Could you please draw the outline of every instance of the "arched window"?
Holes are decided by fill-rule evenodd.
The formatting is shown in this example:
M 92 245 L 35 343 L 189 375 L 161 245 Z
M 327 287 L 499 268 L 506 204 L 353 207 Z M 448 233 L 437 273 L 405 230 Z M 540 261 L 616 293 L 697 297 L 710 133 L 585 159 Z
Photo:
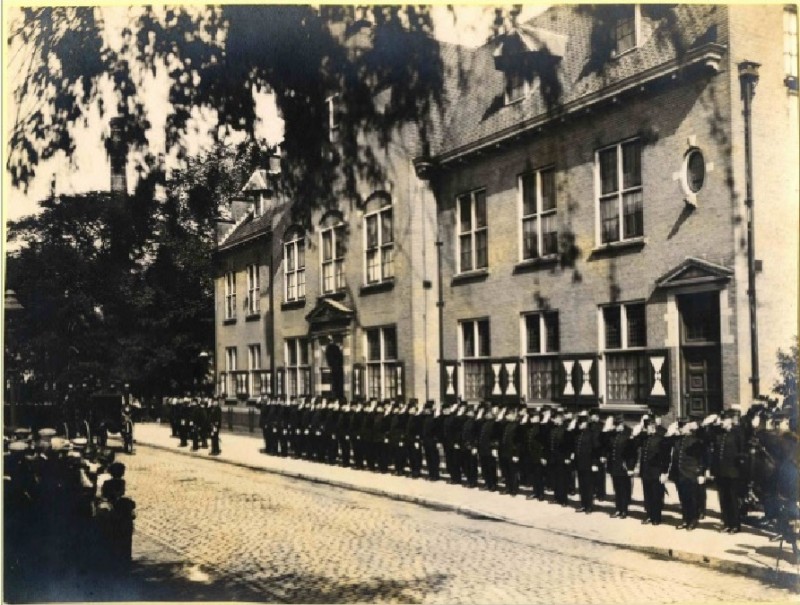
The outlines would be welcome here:
M 320 251 L 321 273 L 321 288 L 323 294 L 330 294 L 343 290 L 345 286 L 344 262 L 346 249 L 346 231 L 342 213 L 337 210 L 328 210 L 320 221 Z

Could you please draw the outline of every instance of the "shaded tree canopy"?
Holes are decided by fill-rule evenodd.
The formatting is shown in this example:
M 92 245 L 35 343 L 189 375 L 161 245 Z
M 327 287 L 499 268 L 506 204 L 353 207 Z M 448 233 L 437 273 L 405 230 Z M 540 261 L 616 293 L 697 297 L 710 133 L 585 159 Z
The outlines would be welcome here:
M 429 7 L 281 6 L 226 5 L 219 7 L 147 7 L 130 10 L 130 23 L 121 33 L 122 43 L 112 47 L 100 8 L 47 7 L 22 9 L 12 28 L 9 44 L 21 44 L 28 56 L 13 96 L 20 109 L 11 134 L 7 167 L 15 186 L 24 187 L 35 177 L 37 163 L 63 151 L 69 156 L 75 149 L 74 127 L 95 106 L 104 114 L 121 115 L 125 140 L 130 150 L 146 151 L 148 130 L 152 127 L 142 99 L 144 75 L 166 72 L 170 81 L 166 121 L 166 146 L 185 156 L 183 143 L 192 114 L 198 108 L 214 109 L 217 119 L 211 134 L 219 137 L 231 129 L 252 135 L 257 115 L 252 91 L 272 91 L 285 126 L 284 152 L 291 168 L 286 181 L 298 200 L 320 202 L 333 194 L 330 185 L 337 170 L 344 175 L 345 187 L 352 189 L 356 179 L 373 169 L 366 151 L 357 144 L 357 130 L 375 133 L 386 141 L 393 129 L 410 120 L 418 123 L 421 140 L 425 140 L 430 112 L 442 95 L 442 64 Z M 337 91 L 347 111 L 341 114 L 338 145 L 332 145 L 328 136 L 328 97 Z M 106 76 L 112 81 L 118 108 L 105 108 L 100 86 Z M 389 102 L 378 111 L 373 102 L 375 93 L 388 91 Z
M 16 321 L 15 336 L 21 364 L 33 374 L 33 382 L 54 382 L 61 387 L 80 382 L 90 375 L 98 379 L 130 382 L 133 392 L 144 395 L 179 393 L 197 388 L 209 367 L 200 352 L 213 350 L 213 290 L 211 264 L 217 200 L 236 193 L 260 152 L 252 142 L 233 147 L 218 146 L 203 156 L 189 159 L 185 169 L 165 179 L 157 168 L 150 171 L 131 196 L 97 193 L 55 197 L 42 201 L 40 213 L 9 224 L 9 241 L 23 243 L 18 253 L 8 259 L 7 287 L 14 289 L 24 309 Z

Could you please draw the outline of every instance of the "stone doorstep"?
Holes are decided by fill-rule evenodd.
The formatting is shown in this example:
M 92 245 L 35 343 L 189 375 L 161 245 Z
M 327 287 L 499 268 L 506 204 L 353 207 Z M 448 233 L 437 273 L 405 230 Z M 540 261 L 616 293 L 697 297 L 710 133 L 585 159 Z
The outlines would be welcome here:
M 508 496 L 483 492 L 476 493 L 460 486 L 437 484 L 437 495 L 426 493 L 433 484 L 410 482 L 409 478 L 390 475 L 377 475 L 384 487 L 378 487 L 363 479 L 374 475 L 365 471 L 354 477 L 335 477 L 351 469 L 325 466 L 327 477 L 294 467 L 318 464 L 298 459 L 267 458 L 256 450 L 242 450 L 243 441 L 261 440 L 257 437 L 227 434 L 228 438 L 241 442 L 227 445 L 238 460 L 222 456 L 213 457 L 174 446 L 167 427 L 152 425 L 144 427 L 140 425 L 139 429 L 163 428 L 164 435 L 151 435 L 142 440 L 139 434 L 135 443 L 189 456 L 203 455 L 204 459 L 273 474 L 411 503 L 442 511 L 451 511 L 473 518 L 494 520 L 642 553 L 650 556 L 701 565 L 724 572 L 748 575 L 796 590 L 800 589 L 800 575 L 786 562 L 782 562 L 784 569 L 774 570 L 775 559 L 770 557 L 755 558 L 752 554 L 724 557 L 724 550 L 716 556 L 707 554 L 710 536 L 719 548 L 734 548 L 748 537 L 770 544 L 765 537 L 742 533 L 733 536 L 703 529 L 677 534 L 675 528 L 665 525 L 659 527 L 641 526 L 634 518 L 635 525 L 617 522 L 619 527 L 598 527 L 597 520 L 613 522 L 601 515 L 577 515 L 571 507 L 565 511 L 549 502 L 545 504 L 553 513 L 546 515 L 549 524 L 534 523 L 531 518 L 531 507 L 541 503 L 522 500 L 508 502 Z M 484 497 L 495 496 L 507 514 L 500 514 L 484 503 L 477 505 L 475 496 Z M 653 546 L 649 538 L 657 532 L 665 535 L 663 541 L 671 546 Z M 254 453 L 264 457 L 264 461 L 247 459 Z M 563 517 L 568 523 L 552 523 Z M 731 544 L 719 544 L 722 540 Z M 784 550 L 791 548 L 784 544 Z

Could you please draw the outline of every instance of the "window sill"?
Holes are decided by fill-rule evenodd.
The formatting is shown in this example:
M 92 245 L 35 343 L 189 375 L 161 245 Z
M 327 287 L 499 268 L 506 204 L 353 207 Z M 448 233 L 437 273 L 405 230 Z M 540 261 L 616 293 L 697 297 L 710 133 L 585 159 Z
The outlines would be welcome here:
M 393 290 L 395 285 L 394 278 L 390 278 L 379 282 L 362 285 L 359 292 L 360 295 L 367 295 L 381 292 L 385 292 Z
M 451 285 L 456 285 L 480 281 L 484 281 L 488 277 L 489 273 L 488 269 L 479 269 L 466 272 L 463 272 L 453 276 L 451 281 Z
M 616 49 L 612 50 L 612 53 L 609 59 L 613 61 L 619 60 L 624 57 L 634 52 L 639 49 L 639 45 L 635 45 L 627 49 L 620 52 L 616 51 Z
M 261 317 L 259 312 L 253 313 L 246 316 L 245 319 L 246 322 L 259 321 Z
M 553 267 L 558 264 L 559 257 L 557 253 L 544 256 L 524 260 L 517 263 L 513 268 L 512 273 L 514 274 L 523 273 L 540 269 Z
M 236 323 L 236 318 L 234 317 L 232 318 L 228 318 L 223 320 L 223 325 L 232 325 Z
M 590 257 L 600 257 L 628 251 L 637 251 L 643 248 L 647 242 L 646 238 L 642 237 L 637 237 L 626 240 L 618 241 L 600 245 L 591 250 Z
M 330 299 L 340 301 L 345 299 L 346 295 L 346 290 L 342 289 L 337 291 L 322 294 L 319 298 L 322 299 Z
M 290 301 L 286 301 L 281 304 L 281 310 L 283 311 L 304 308 L 306 304 L 306 298 Z

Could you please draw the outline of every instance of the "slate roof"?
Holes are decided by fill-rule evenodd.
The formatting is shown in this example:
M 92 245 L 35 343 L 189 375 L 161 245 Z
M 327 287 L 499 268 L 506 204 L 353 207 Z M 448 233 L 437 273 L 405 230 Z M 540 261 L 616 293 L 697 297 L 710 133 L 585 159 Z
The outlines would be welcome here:
M 657 66 L 669 63 L 679 58 L 679 46 L 686 50 L 704 43 L 717 41 L 715 24 L 721 20 L 719 13 L 724 7 L 697 5 L 678 5 L 670 8 L 660 7 L 662 12 L 674 15 L 674 24 L 658 21 L 652 31 L 643 31 L 641 45 L 635 50 L 608 61 L 599 69 L 591 69 L 593 17 L 579 6 L 555 6 L 528 21 L 524 26 L 545 30 L 568 37 L 564 55 L 557 65 L 556 74 L 562 90 L 559 101 L 563 105 L 611 86 Z M 454 95 L 457 100 L 452 106 L 437 145 L 433 150 L 434 155 L 441 155 L 475 143 L 520 123 L 546 114 L 548 109 L 539 88 L 540 78 L 534 79 L 530 95 L 523 100 L 506 106 L 504 102 L 505 75 L 495 67 L 494 54 L 501 42 L 497 40 L 473 50 L 443 47 L 442 55 L 447 67 L 447 88 L 457 87 Z
M 259 216 L 254 218 L 251 211 L 233 230 L 222 242 L 217 249 L 221 251 L 227 250 L 255 237 L 265 234 L 271 231 L 273 218 L 277 211 L 276 207 L 267 208 L 266 212 Z

